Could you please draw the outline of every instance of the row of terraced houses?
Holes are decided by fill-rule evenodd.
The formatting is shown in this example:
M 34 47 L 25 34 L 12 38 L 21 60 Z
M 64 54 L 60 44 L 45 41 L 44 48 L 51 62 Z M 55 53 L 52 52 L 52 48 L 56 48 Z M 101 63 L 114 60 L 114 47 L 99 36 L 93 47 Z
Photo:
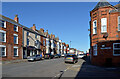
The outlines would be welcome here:
M 59 54 L 65 54 L 69 53 L 69 44 L 67 44 L 63 42 L 57 37 L 55 37 L 55 35 L 51 33 L 52 34 L 49 34 L 47 29 L 46 33 L 43 28 L 39 28 L 41 29 L 37 30 L 35 24 L 30 28 L 27 27 L 20 24 L 19 21 L 18 15 L 15 15 L 15 16 L 14 20 L 9 18 L 2 15 L 0 15 L 0 50 L 2 54 L 1 53 L 2 57 L 2 60 L 9 60 L 24 59 L 28 57 L 28 56 L 37 55 L 35 54 L 40 55 L 42 55 L 44 58 L 44 54 L 49 53 L 54 54 L 52 55 Z

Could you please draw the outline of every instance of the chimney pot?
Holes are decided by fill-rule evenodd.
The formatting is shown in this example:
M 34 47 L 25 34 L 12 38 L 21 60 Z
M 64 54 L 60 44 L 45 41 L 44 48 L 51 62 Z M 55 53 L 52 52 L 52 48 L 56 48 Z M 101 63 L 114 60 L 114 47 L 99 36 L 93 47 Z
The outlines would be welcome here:
M 14 21 L 19 22 L 19 19 L 17 14 L 16 13 L 14 20 Z

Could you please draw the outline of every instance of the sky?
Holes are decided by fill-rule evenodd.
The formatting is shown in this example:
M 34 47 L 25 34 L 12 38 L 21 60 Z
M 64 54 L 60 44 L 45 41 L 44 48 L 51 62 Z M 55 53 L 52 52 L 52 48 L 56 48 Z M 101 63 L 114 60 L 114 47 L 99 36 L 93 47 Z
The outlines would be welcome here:
M 71 42 L 71 48 L 76 48 L 77 50 L 84 51 L 84 52 L 88 50 L 90 46 L 89 33 L 88 29 L 90 28 L 89 24 L 90 18 L 90 11 L 95 7 L 97 3 L 95 2 L 3 2 L 2 5 L 2 15 L 3 15 L 12 19 L 14 19 L 15 14 L 18 14 L 19 19 L 19 23 L 25 26 L 30 28 L 31 27 L 35 24 L 37 29 L 44 28 L 45 31 L 48 30 L 49 34 L 55 34 L 56 37 L 60 37 L 58 38 L 67 44 L 70 44 L 70 40 Z M 113 5 L 118 4 L 116 3 L 110 3 Z

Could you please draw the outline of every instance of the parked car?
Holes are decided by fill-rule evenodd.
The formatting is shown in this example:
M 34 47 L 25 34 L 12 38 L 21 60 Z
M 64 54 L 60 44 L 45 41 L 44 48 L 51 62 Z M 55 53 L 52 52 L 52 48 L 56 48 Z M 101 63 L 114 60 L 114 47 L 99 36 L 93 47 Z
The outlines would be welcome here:
M 59 54 L 54 55 L 55 58 L 60 58 L 62 56 Z
M 39 55 L 35 55 L 27 57 L 28 61 L 34 61 L 42 59 L 43 58 Z
M 78 54 L 77 57 L 80 58 L 84 58 L 85 55 L 83 54 Z
M 67 54 L 69 55 L 65 56 L 65 60 L 64 58 L 65 63 L 69 62 L 74 63 L 78 62 L 78 57 L 74 54 Z
M 53 55 L 49 53 L 50 54 L 45 54 L 44 57 L 46 59 L 53 59 L 54 57 L 54 55 Z

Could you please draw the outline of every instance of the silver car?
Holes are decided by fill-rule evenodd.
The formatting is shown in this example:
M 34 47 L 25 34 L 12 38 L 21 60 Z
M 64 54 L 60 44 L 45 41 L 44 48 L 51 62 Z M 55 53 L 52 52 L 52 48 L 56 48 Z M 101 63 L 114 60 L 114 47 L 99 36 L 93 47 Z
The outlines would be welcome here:
M 74 54 L 67 54 L 69 55 L 65 56 L 65 60 L 64 58 L 65 63 L 69 62 L 74 63 L 78 62 L 78 59 L 76 55 Z
M 40 55 L 33 55 L 35 56 L 30 56 L 27 58 L 29 62 L 30 61 L 34 61 L 42 59 Z

